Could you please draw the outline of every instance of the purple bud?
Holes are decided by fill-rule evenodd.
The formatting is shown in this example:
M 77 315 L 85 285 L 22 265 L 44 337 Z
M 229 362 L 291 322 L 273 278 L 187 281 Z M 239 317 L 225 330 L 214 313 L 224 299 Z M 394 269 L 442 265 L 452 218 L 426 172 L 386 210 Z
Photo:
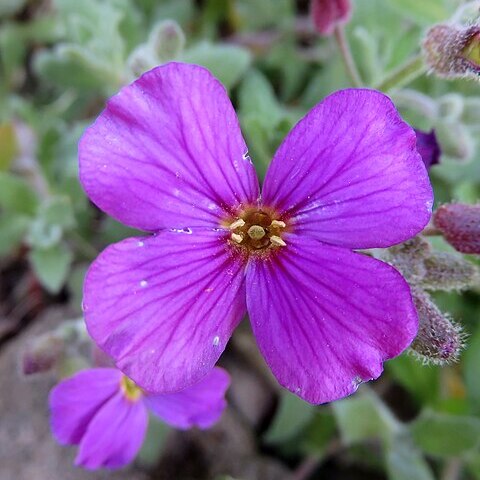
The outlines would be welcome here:
M 458 203 L 440 206 L 434 213 L 433 220 L 435 227 L 441 231 L 447 242 L 460 252 L 470 254 L 480 254 L 480 204 L 472 205 Z
M 352 9 L 351 7 L 350 0 L 311 0 L 311 15 L 316 30 L 320 35 L 325 36 L 331 35 L 338 24 L 346 23 L 350 18 Z
M 415 128 L 415 132 L 417 137 L 417 142 L 416 144 L 417 150 L 421 156 L 424 163 L 428 170 L 431 166 L 439 163 L 440 156 L 441 154 L 441 150 L 436 137 L 435 132 L 433 129 L 429 132 L 424 132 Z
M 411 346 L 411 352 L 425 363 L 430 363 L 442 365 L 454 362 L 458 359 L 459 354 L 464 346 L 464 335 L 460 325 L 455 323 L 439 310 L 426 293 L 418 289 L 412 289 L 413 300 L 419 316 L 419 330 L 417 336 Z
M 423 49 L 426 62 L 433 72 L 439 76 L 446 78 L 471 77 L 478 78 L 480 75 L 480 25 L 471 25 L 465 28 L 456 27 L 443 24 L 438 24 L 429 29 L 423 42 Z
M 27 346 L 22 357 L 22 370 L 25 375 L 29 375 L 48 371 L 55 367 L 59 361 L 63 358 L 64 354 L 65 344 L 64 340 L 54 332 L 50 332 L 33 339 Z

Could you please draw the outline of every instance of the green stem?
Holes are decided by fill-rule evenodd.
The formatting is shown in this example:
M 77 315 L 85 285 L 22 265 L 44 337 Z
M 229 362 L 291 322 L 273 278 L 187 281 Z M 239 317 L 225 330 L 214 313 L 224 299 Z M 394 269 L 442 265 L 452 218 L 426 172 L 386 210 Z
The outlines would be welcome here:
M 425 73 L 427 68 L 424 62 L 422 54 L 418 54 L 411 58 L 406 62 L 388 74 L 381 82 L 374 86 L 375 89 L 383 91 L 388 91 L 394 88 L 401 87 L 409 83 Z
M 459 480 L 461 476 L 462 472 L 462 463 L 461 459 L 457 458 L 453 458 L 448 460 L 441 475 L 441 480 Z
M 361 87 L 363 84 L 351 52 L 350 46 L 346 37 L 345 32 L 343 25 L 337 25 L 334 31 L 335 38 L 342 56 L 347 73 L 349 75 L 351 80 L 354 87 Z
M 74 244 L 74 246 L 80 254 L 84 256 L 86 259 L 90 260 L 94 259 L 98 256 L 98 252 L 95 247 L 82 237 L 76 230 L 70 230 L 67 235 Z

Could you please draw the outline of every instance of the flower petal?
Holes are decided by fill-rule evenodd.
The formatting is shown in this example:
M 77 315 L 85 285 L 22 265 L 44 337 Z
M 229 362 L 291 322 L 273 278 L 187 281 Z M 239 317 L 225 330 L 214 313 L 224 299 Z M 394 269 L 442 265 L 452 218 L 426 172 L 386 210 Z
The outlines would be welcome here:
M 416 149 L 416 137 L 413 129 L 403 122 L 389 98 L 374 90 L 350 89 L 333 93 L 313 109 L 291 131 L 277 151 L 266 176 L 262 195 L 265 203 L 287 217 L 292 217 L 296 233 L 310 236 L 331 244 L 353 248 L 367 248 L 391 246 L 415 235 L 426 225 L 431 215 L 433 196 L 426 169 Z
M 122 374 L 118 370 L 110 368 L 95 368 L 81 371 L 68 379 L 62 381 L 52 389 L 49 398 L 49 404 L 51 412 L 51 426 L 53 434 L 60 444 L 78 444 L 85 432 L 90 422 L 101 406 L 120 390 L 120 382 Z
M 247 304 L 254 333 L 260 348 L 274 374 L 283 386 L 307 401 L 316 404 L 332 401 L 353 393 L 361 382 L 376 378 L 382 373 L 382 362 L 399 354 L 408 347 L 417 332 L 418 322 L 408 285 L 394 268 L 373 258 L 341 248 L 323 244 L 315 240 L 288 235 L 286 239 L 287 247 L 270 261 L 252 260 L 247 269 Z
M 425 132 L 418 129 L 415 129 L 417 140 L 417 150 L 421 156 L 426 168 L 430 170 L 430 167 L 439 163 L 441 154 L 441 149 L 436 136 L 434 128 L 428 132 Z
M 95 261 L 87 274 L 84 290 L 84 310 L 88 331 L 99 346 L 116 361 L 117 366 L 145 390 L 156 393 L 169 393 L 181 390 L 201 380 L 214 366 L 225 347 L 234 329 L 245 313 L 244 267 L 242 260 L 233 257 L 222 232 L 191 229 L 177 232 L 166 231 L 149 238 L 132 238 L 108 247 Z
M 187 429 L 196 426 L 203 429 L 208 428 L 214 424 L 219 419 L 227 404 L 225 398 L 225 394 L 230 382 L 229 374 L 223 369 L 216 367 L 212 372 L 205 377 L 198 383 L 182 391 L 176 393 L 163 395 L 151 395 L 145 397 L 145 404 L 160 418 L 166 423 L 174 427 L 182 429 Z
M 142 401 L 130 401 L 119 391 L 115 396 L 110 399 L 95 416 L 90 423 L 84 436 L 81 441 L 79 450 L 74 464 L 89 469 L 95 469 L 103 467 L 110 468 L 119 468 L 125 466 L 133 460 L 141 447 L 145 436 L 148 420 L 147 410 Z
M 258 197 L 258 181 L 239 127 L 237 118 L 224 87 L 202 66 L 171 63 L 151 70 L 109 100 L 106 108 L 91 127 L 86 131 L 79 145 L 80 178 L 85 190 L 93 202 L 103 210 L 125 224 L 149 231 L 156 231 L 162 228 L 178 228 L 217 224 L 218 219 L 242 204 L 255 202 Z

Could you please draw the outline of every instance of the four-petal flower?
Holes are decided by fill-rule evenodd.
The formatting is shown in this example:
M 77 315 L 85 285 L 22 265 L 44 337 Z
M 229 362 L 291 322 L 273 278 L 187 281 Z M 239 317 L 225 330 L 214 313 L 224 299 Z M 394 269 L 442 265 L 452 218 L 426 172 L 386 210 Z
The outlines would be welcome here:
M 148 391 L 174 392 L 195 383 L 211 371 L 247 310 L 260 350 L 280 383 L 312 404 L 335 400 L 354 392 L 360 382 L 379 377 L 383 361 L 402 353 L 417 333 L 417 318 L 408 285 L 395 269 L 375 259 L 352 250 L 391 246 L 415 235 L 428 223 L 434 199 L 424 164 L 416 149 L 416 133 L 403 122 L 389 98 L 377 91 L 353 88 L 332 94 L 301 119 L 279 147 L 266 174 L 262 194 L 233 108 L 223 86 L 203 67 L 172 63 L 151 70 L 111 99 L 94 124 L 85 133 L 79 145 L 80 179 L 90 199 L 101 209 L 123 223 L 153 233 L 149 237 L 130 238 L 107 248 L 90 267 L 84 287 L 84 309 L 88 330 L 99 346 L 114 358 L 118 367 Z

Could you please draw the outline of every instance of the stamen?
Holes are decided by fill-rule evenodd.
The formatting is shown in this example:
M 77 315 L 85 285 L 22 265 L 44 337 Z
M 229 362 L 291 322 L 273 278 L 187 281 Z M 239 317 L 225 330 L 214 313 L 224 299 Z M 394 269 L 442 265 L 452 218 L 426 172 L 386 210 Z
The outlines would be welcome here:
M 284 240 L 279 237 L 279 236 L 274 235 L 270 237 L 270 242 L 275 246 L 279 246 L 284 247 L 287 245 Z
M 262 239 L 265 235 L 266 233 L 263 227 L 262 227 L 258 225 L 252 225 L 248 230 L 247 232 L 250 238 L 254 240 L 258 240 Z
M 286 223 L 282 221 L 277 220 L 273 220 L 271 223 L 271 227 L 284 228 L 286 227 Z
M 243 239 L 243 236 L 239 234 L 235 233 L 232 233 L 231 235 L 231 239 L 235 242 L 239 244 L 242 243 Z
M 243 227 L 245 225 L 245 221 L 243 219 L 239 218 L 231 224 L 230 223 L 229 229 L 231 230 L 235 230 L 235 229 Z

